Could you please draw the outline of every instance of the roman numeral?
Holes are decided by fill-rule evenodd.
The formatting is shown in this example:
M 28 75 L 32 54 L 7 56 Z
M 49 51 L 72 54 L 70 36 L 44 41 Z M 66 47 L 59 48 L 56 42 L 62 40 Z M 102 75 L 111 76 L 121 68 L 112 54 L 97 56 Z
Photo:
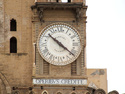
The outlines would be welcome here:
M 58 62 L 63 62 L 63 61 L 62 57 L 58 57 Z
M 78 44 L 79 43 L 75 42 L 71 45 L 76 46 L 78 46 Z
M 42 36 L 48 38 L 50 36 Z
M 69 60 L 71 58 L 67 55 L 66 54 L 66 59 Z
M 57 27 L 58 32 L 63 32 L 62 27 L 61 25 L 61 27 Z
M 69 29 L 67 29 L 66 34 L 68 33 Z
M 55 58 L 56 57 L 51 54 L 49 57 L 50 60 L 54 60 Z
M 54 33 L 55 31 L 53 28 L 48 31 L 51 31 L 51 33 Z
M 44 47 L 48 45 L 46 43 L 42 43 L 41 46 Z
M 73 35 L 72 37 L 71 35 L 71 39 L 75 38 L 76 36 L 77 35 Z
M 43 54 L 45 54 L 49 51 L 48 50 L 46 47 L 43 51 Z
M 71 54 L 72 52 L 75 56 L 76 50 L 72 49 L 71 52 Z

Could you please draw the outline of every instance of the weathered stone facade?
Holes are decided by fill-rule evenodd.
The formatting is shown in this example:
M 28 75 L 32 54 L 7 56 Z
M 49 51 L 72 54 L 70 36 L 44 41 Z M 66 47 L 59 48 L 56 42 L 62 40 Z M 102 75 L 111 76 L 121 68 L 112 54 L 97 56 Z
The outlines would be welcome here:
M 73 0 L 69 3 L 63 3 L 59 0 L 57 3 L 57 0 L 0 0 L 0 94 L 89 94 L 95 90 L 99 88 L 100 88 L 104 89 L 107 93 L 107 85 L 106 78 L 103 79 L 105 82 L 105 85 L 100 86 L 101 82 L 97 82 L 97 88 L 90 87 L 89 89 L 88 85 L 91 83 L 89 83 L 85 85 L 67 85 L 41 85 L 43 84 L 37 85 L 33 84 L 33 79 L 78 79 L 88 79 L 88 82 L 91 82 L 96 83 L 96 78 L 94 81 L 92 77 L 88 78 L 89 76 L 94 70 L 87 73 L 86 64 L 86 56 L 85 58 L 86 50 L 86 11 L 87 7 L 85 3 L 85 0 Z M 38 51 L 37 48 L 37 40 L 38 36 L 42 29 L 49 25 L 53 24 L 54 23 L 64 23 L 68 24 L 77 29 L 80 35 L 82 44 L 82 50 L 80 55 L 76 61 L 70 64 L 63 66 L 56 66 L 48 63 L 40 56 Z M 13 37 L 16 41 L 17 48 L 17 52 L 11 52 L 10 45 L 11 45 L 10 41 Z M 10 23 L 11 25 L 12 18 L 16 24 L 16 30 L 12 31 L 10 30 L 11 26 Z M 106 69 L 105 71 L 105 75 L 104 76 L 106 77 Z M 102 79 L 97 77 L 99 81 L 101 79 Z M 70 81 L 72 80 L 68 80 L 66 81 Z M 106 93 L 101 93 L 104 94 Z
M 8 85 L 9 85 L 10 90 L 12 90 L 12 87 L 27 87 L 32 86 L 32 70 L 33 66 L 32 62 L 32 37 L 30 37 L 32 34 L 31 29 L 32 31 L 31 16 L 32 12 L 30 8 L 31 5 L 35 3 L 34 2 L 33 0 L 28 1 L 26 0 L 11 0 L 13 1 L 7 0 L 0 0 L 0 72 L 2 76 L 1 77 L 0 76 L 1 80 L 5 86 L 6 89 L 8 89 Z M 17 53 L 10 53 L 10 38 L 13 38 L 11 37 L 16 37 L 17 41 Z M 17 31 L 10 31 L 10 21 L 11 19 L 15 19 L 17 23 Z M 8 84 L 6 87 L 5 81 L 6 82 L 8 82 Z M 0 93 L 3 94 L 7 94 L 5 93 Z M 2 79 L 3 77 L 4 75 L 4 79 Z

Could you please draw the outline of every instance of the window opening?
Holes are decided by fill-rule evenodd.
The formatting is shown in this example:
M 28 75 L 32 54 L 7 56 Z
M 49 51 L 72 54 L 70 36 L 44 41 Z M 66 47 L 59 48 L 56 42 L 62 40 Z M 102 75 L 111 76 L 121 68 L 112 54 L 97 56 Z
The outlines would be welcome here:
M 17 53 L 17 39 L 14 37 L 13 36 L 10 40 L 10 53 Z
M 70 94 L 77 94 L 74 92 L 72 93 Z
M 48 94 L 48 92 L 47 91 L 43 91 L 42 94 Z
M 42 93 L 45 94 L 47 94 L 47 92 Z
M 17 27 L 16 22 L 16 20 L 12 19 L 10 22 L 10 31 L 16 31 Z
M 60 92 L 56 93 L 59 94 L 63 94 Z
M 72 2 L 70 1 L 72 0 L 68 0 L 68 3 Z

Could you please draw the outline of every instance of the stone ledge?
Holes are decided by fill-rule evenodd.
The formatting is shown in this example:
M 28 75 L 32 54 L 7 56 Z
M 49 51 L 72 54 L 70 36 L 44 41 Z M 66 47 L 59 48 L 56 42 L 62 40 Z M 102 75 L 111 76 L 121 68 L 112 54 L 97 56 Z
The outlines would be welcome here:
M 17 56 L 28 55 L 28 53 L 1 53 L 1 55 L 13 56 Z
M 63 8 L 64 9 L 69 8 L 73 9 L 71 8 L 82 8 L 87 9 L 87 6 L 83 5 L 83 3 L 63 3 L 49 2 L 44 3 L 46 2 L 36 2 L 35 5 L 31 6 L 31 9 L 38 8 L 53 8 L 51 9 L 55 8 L 54 9 L 59 8 Z

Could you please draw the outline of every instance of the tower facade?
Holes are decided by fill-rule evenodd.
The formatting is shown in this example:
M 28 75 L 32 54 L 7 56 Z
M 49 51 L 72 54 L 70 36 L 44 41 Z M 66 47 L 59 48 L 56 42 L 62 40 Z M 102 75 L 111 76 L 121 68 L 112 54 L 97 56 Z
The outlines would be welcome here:
M 92 87 L 88 87 L 88 80 L 86 64 L 86 13 L 87 7 L 84 0 L 67 0 L 67 2 L 63 2 L 60 0 L 11 0 L 13 1 L 7 0 L 0 0 L 0 59 L 0 94 L 90 94 L 97 90 Z M 102 90 L 102 94 L 106 93 Z
M 56 0 L 47 1 L 37 0 L 35 4 L 31 6 L 32 12 L 32 21 L 33 31 L 32 40 L 34 44 L 34 51 L 35 57 L 33 61 L 35 62 L 34 67 L 33 74 L 33 78 L 34 90 L 37 91 L 39 90 L 37 88 L 41 86 L 43 94 L 45 92 L 49 94 L 53 93 L 58 94 L 66 94 L 66 93 L 70 94 L 83 93 L 87 91 L 82 89 L 87 85 L 86 67 L 85 56 L 86 33 L 85 35 L 86 29 L 86 11 L 87 7 L 85 6 L 85 2 L 81 1 L 70 1 L 70 0 L 64 3 L 60 1 Z M 41 89 L 38 91 L 41 92 Z

